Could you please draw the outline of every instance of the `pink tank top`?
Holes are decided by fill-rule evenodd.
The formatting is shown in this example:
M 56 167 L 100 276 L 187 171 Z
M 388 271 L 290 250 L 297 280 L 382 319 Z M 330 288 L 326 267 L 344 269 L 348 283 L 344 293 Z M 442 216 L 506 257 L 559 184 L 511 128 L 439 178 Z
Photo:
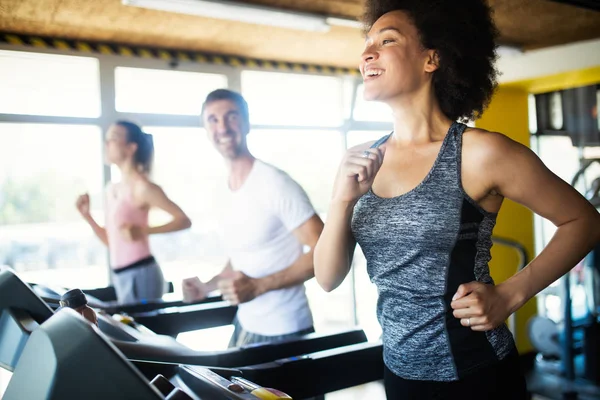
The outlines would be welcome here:
M 141 209 L 133 204 L 131 188 L 121 183 L 110 185 L 106 193 L 106 217 L 105 226 L 109 244 L 110 264 L 113 269 L 120 269 L 150 256 L 151 254 L 147 235 L 143 240 L 131 241 L 125 238 L 121 232 L 121 227 L 126 224 L 148 227 L 148 209 Z

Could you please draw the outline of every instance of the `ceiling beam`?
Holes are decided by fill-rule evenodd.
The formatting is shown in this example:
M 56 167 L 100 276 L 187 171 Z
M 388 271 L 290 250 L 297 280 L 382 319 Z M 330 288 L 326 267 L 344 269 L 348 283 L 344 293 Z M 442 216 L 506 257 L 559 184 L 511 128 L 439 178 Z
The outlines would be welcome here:
M 598 0 L 549 0 L 556 2 L 571 5 L 577 7 L 584 8 L 596 11 L 600 11 L 600 1 Z

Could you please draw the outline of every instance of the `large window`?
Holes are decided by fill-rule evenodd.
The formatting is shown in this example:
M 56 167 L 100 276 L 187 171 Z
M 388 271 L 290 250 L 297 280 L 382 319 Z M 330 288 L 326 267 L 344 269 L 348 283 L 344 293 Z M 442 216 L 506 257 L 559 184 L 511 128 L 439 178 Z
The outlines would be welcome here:
M 244 71 L 242 75 L 242 92 L 249 104 L 251 123 L 264 125 L 309 126 L 338 127 L 342 125 L 344 118 L 343 96 L 344 88 L 342 79 L 335 77 L 316 76 L 268 72 Z
M 389 131 L 352 131 L 348 132 L 346 140 L 347 146 L 349 148 L 368 142 L 377 140 L 390 133 Z
M 326 213 L 332 193 L 333 182 L 343 153 L 342 135 L 336 131 L 291 131 L 255 130 L 248 135 L 248 145 L 253 154 L 259 158 L 287 172 L 305 189 L 318 213 Z
M 36 124 L 0 124 L 0 263 L 11 267 L 26 280 L 57 285 L 91 287 L 105 286 L 107 282 L 106 251 L 75 209 L 75 202 L 78 195 L 86 192 L 90 193 L 93 216 L 102 223 L 102 187 L 101 130 L 95 126 L 52 125 Z
M 371 283 L 366 270 L 366 260 L 359 245 L 357 245 L 354 255 L 352 266 L 352 272 L 355 281 L 354 288 L 355 292 L 356 316 L 361 327 L 365 332 L 369 341 L 374 341 L 378 340 L 381 334 L 381 328 L 376 316 L 376 305 L 378 296 L 376 286 Z M 347 134 L 346 143 L 348 148 L 367 142 L 379 139 L 390 132 L 384 131 L 352 131 Z
M 335 176 L 344 151 L 342 139 L 342 135 L 336 131 L 285 131 L 255 130 L 248 137 L 248 143 L 252 153 L 261 159 L 285 171 L 304 188 L 318 213 L 325 219 L 331 196 Z M 352 325 L 354 320 L 352 306 L 352 281 L 348 278 L 343 285 L 332 293 L 325 293 L 314 279 L 306 283 L 307 293 L 313 314 L 316 329 L 320 331 L 344 328 Z
M 391 109 L 384 103 L 372 101 L 366 101 L 364 98 L 364 84 L 358 85 L 356 103 L 354 110 L 353 116 L 355 120 L 359 121 L 382 122 L 393 122 Z
M 227 182 L 225 165 L 221 157 L 208 140 L 204 129 L 197 128 L 153 127 L 145 127 L 145 131 L 154 135 L 155 155 L 152 179 L 161 186 L 167 195 L 186 212 L 192 221 L 192 228 L 183 231 L 160 235 L 152 235 L 151 240 L 152 250 L 160 264 L 166 279 L 174 283 L 176 293 L 181 291 L 180 282 L 185 278 L 197 276 L 203 281 L 207 281 L 222 270 L 227 260 L 227 256 L 220 241 L 219 217 Z M 201 351 L 226 349 L 233 329 L 232 325 L 178 334 L 177 340 L 189 347 Z M 161 212 L 153 211 L 150 216 L 151 224 L 165 223 L 168 216 Z
M 98 117 L 100 112 L 99 64 L 97 58 L 54 55 L 0 50 L 0 113 L 15 114 L 81 117 Z
M 188 214 L 193 224 L 191 229 L 163 235 L 152 235 L 151 242 L 153 251 L 162 266 L 166 279 L 179 284 L 183 278 L 198 276 L 203 280 L 208 280 L 223 269 L 227 258 L 219 243 L 219 211 L 222 207 L 226 186 L 226 172 L 224 163 L 221 157 L 208 141 L 205 131 L 199 128 L 164 128 L 148 127 L 144 129 L 153 135 L 155 148 L 154 168 L 152 174 L 153 180 L 163 188 L 166 194 Z M 167 221 L 168 216 L 160 212 L 155 212 L 150 215 L 151 224 L 160 224 Z
M 547 167 L 558 176 L 570 184 L 580 167 L 578 149 L 572 145 L 571 138 L 566 136 L 542 136 L 532 136 L 532 147 Z M 538 296 L 538 312 L 558 322 L 562 320 L 563 314 L 560 291 L 560 280 L 558 280 Z M 571 273 L 571 287 L 573 306 L 573 318 L 582 318 L 588 313 L 584 283 L 586 272 L 580 263 Z M 540 253 L 550 241 L 557 228 L 549 221 L 535 214 L 535 246 L 536 254 Z M 593 164 L 576 184 L 575 188 L 583 194 L 590 188 L 592 180 L 600 176 L 600 165 Z M 594 148 L 586 148 L 583 156 L 596 158 L 599 154 L 590 154 L 590 150 Z
M 360 86 L 356 103 L 351 111 L 352 91 L 356 88 L 352 78 L 258 71 L 243 71 L 230 68 L 190 71 L 165 70 L 162 61 L 156 61 L 158 69 L 151 69 L 152 61 L 124 58 L 118 67 L 102 58 L 44 54 L 15 51 L 0 51 L 0 227 L 0 263 L 14 268 L 25 280 L 60 286 L 90 288 L 109 284 L 107 251 L 75 209 L 74 203 L 79 194 L 87 192 L 91 195 L 92 214 L 100 224 L 104 224 L 103 190 L 104 174 L 102 131 L 111 122 L 124 117 L 133 119 L 153 135 L 155 147 L 153 179 L 192 218 L 193 226 L 189 230 L 150 237 L 152 249 L 163 269 L 166 279 L 174 283 L 176 292 L 180 290 L 181 279 L 192 276 L 207 280 L 222 269 L 226 258 L 219 239 L 219 216 L 226 189 L 226 168 L 220 156 L 208 141 L 199 118 L 192 123 L 189 116 L 199 116 L 203 100 L 210 91 L 238 82 L 249 104 L 251 121 L 254 126 L 248 138 L 250 149 L 259 158 L 287 172 L 305 189 L 318 213 L 326 219 L 336 173 L 345 150 L 344 143 L 351 145 L 379 138 L 388 132 L 351 130 L 344 139 L 344 131 L 359 119 L 361 129 L 368 129 L 368 121 L 386 122 L 391 120 L 389 110 L 382 104 L 364 102 Z M 354 281 L 350 275 L 341 287 L 331 293 L 324 292 L 313 279 L 306 284 L 317 330 L 322 331 L 351 326 L 356 318 L 353 306 Z M 364 270 L 364 262 L 357 251 L 355 270 L 359 321 L 364 324 L 370 339 L 379 336 L 374 315 L 376 294 Z M 180 336 L 190 346 L 207 349 L 226 345 L 231 326 L 204 332 L 203 338 Z M 154 209 L 150 215 L 152 225 L 164 223 L 170 217 Z M 115 109 L 101 109 L 101 97 L 115 94 Z M 115 88 L 100 87 L 100 71 L 104 77 L 113 72 Z M 168 115 L 173 127 L 157 127 L 157 115 Z M 26 118 L 12 114 L 35 115 L 35 123 L 14 123 Z M 86 126 L 74 125 L 76 117 L 91 118 Z M 111 179 L 119 180 L 118 171 L 113 167 Z M 286 129 L 265 129 L 280 126 Z
M 210 92 L 216 89 L 227 87 L 227 79 L 225 75 L 214 74 L 146 69 L 122 67 L 117 67 L 115 71 L 116 99 L 116 111 L 125 112 L 166 114 L 181 115 L 199 115 L 203 101 Z
M 572 145 L 571 137 L 563 136 L 534 136 L 532 139 L 532 146 L 535 150 L 540 158 L 551 171 L 570 184 L 579 168 L 579 158 L 578 149 Z M 535 218 L 540 229 L 536 234 L 536 252 L 540 252 L 548 243 L 557 228 L 550 222 L 536 215 Z M 576 187 L 580 192 L 585 192 L 590 185 L 593 178 L 600 176 L 600 165 L 594 163 L 586 172 L 582 179 L 579 180 Z

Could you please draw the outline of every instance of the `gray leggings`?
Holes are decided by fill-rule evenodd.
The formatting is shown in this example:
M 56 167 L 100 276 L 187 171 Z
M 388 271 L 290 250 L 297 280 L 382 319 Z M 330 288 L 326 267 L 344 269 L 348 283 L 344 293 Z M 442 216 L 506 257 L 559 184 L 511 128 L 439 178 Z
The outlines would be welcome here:
M 163 275 L 159 266 L 156 262 L 152 261 L 149 263 L 117 273 L 113 271 L 112 276 L 113 284 L 115 288 L 117 299 L 120 304 L 128 304 L 141 302 L 145 300 L 149 300 L 161 298 L 165 291 L 165 283 Z
M 239 347 L 252 344 L 265 343 L 271 343 L 284 340 L 296 338 L 315 332 L 314 327 L 310 327 L 300 331 L 288 334 L 275 336 L 266 336 L 253 333 L 244 330 L 236 317 L 233 321 L 234 328 L 234 332 L 230 340 L 229 348 Z M 325 395 L 321 395 L 315 397 L 303 399 L 306 400 L 325 400 Z
M 315 332 L 314 328 L 312 327 L 296 332 L 288 334 L 275 336 L 266 336 L 257 334 L 244 330 L 236 317 L 233 322 L 234 328 L 234 332 L 230 340 L 229 348 L 239 347 L 251 344 L 264 343 L 270 343 L 288 339 L 297 338 L 307 334 Z

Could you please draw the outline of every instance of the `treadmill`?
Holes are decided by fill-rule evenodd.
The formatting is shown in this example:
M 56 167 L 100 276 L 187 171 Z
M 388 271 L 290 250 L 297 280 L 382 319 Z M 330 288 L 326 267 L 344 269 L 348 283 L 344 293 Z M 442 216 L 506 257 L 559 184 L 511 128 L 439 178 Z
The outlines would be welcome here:
M 158 334 L 136 321 L 126 324 L 101 311 L 98 315 L 98 325 L 101 332 L 130 359 L 141 361 L 158 361 L 167 363 L 201 365 L 209 365 L 217 367 L 228 367 L 263 363 L 282 358 L 325 350 L 341 346 L 367 342 L 363 329 L 351 329 L 330 334 L 314 333 L 298 338 L 269 343 L 256 344 L 216 351 L 195 351 L 183 345 L 170 336 Z M 17 332 L 18 341 L 25 343 L 28 337 L 35 328 L 53 315 L 53 311 L 33 290 L 10 270 L 0 271 L 0 322 L 5 314 L 20 317 L 12 331 Z
M 122 353 L 81 316 L 71 309 L 62 309 L 38 327 L 31 335 L 16 366 L 3 398 L 7 400 L 62 400 L 66 399 L 111 400 L 145 399 L 164 400 L 254 400 L 259 399 L 246 389 L 223 377 L 241 374 L 237 371 L 232 370 L 220 375 L 207 368 L 180 366 L 170 366 L 173 370 L 168 379 L 163 376 L 158 376 L 149 381 L 124 357 Z M 5 339 L 11 334 L 2 326 L 0 330 L 0 341 L 4 348 Z
M 192 302 L 184 302 L 179 296 L 171 291 L 165 294 L 159 299 L 144 300 L 139 302 L 123 304 L 117 302 L 116 294 L 113 286 L 95 289 L 87 289 L 83 290 L 90 304 L 94 307 L 101 308 L 110 313 L 135 313 L 151 311 L 167 307 L 175 307 L 193 304 L 202 304 L 223 301 L 222 296 L 217 294 L 209 296 L 204 299 Z M 70 289 L 62 287 L 49 286 L 33 283 L 28 283 L 41 298 L 58 301 L 62 295 Z M 170 283 L 171 288 L 173 283 Z
M 287 343 L 271 344 L 264 348 L 288 348 L 283 351 L 274 351 L 271 355 L 272 359 L 258 362 L 240 356 L 235 362 L 238 367 L 234 372 L 265 387 L 274 387 L 291 395 L 296 399 L 316 396 L 383 378 L 382 347 L 380 343 L 336 343 L 340 347 L 324 349 L 316 349 L 305 351 L 297 350 L 293 341 L 291 347 Z M 0 342 L 0 364 L 10 367 L 18 364 L 20 358 L 27 359 L 23 348 L 30 343 L 29 334 L 33 338 L 41 327 L 49 324 L 42 320 L 56 320 L 59 315 L 73 314 L 82 321 L 87 322 L 72 310 L 60 310 L 56 314 L 26 285 L 13 273 L 0 273 L 0 332 L 10 332 L 10 334 L 3 333 Z M 231 370 L 201 368 L 201 359 L 198 354 L 207 356 L 206 352 L 194 352 L 186 348 L 195 355 L 187 360 L 199 362 L 195 365 L 185 361 L 186 354 L 170 354 L 172 361 L 165 361 L 165 353 L 155 348 L 157 354 L 149 354 L 143 345 L 138 346 L 141 354 L 129 353 L 133 349 L 121 348 L 123 341 L 111 339 L 107 340 L 106 335 L 100 334 L 106 342 L 123 352 L 140 373 L 150 380 L 160 374 L 177 386 L 183 384 L 192 387 L 200 375 L 212 382 L 218 381 L 224 383 L 232 374 Z M 263 346 L 255 345 L 240 351 L 256 351 Z M 74 352 L 73 341 L 69 340 L 63 344 Z M 210 394 L 208 399 L 218 399 L 217 394 Z M 276 353 L 287 353 L 284 357 L 276 357 Z M 193 393 L 199 393 L 200 388 L 194 387 Z M 221 385 L 219 390 L 227 389 L 227 385 Z M 224 397 L 234 399 L 248 397 Z M 125 370 L 122 374 L 131 374 Z M 42 339 L 47 344 L 49 339 Z M 67 337 L 66 331 L 62 336 Z
M 122 320 L 127 321 L 132 317 L 156 333 L 177 337 L 179 333 L 231 324 L 238 308 L 224 301 L 221 296 L 212 296 L 200 301 L 192 303 L 186 303 L 179 299 L 175 299 L 167 294 L 161 299 L 129 304 L 118 304 L 116 300 L 106 301 L 98 299 L 84 291 L 88 300 L 88 305 L 93 308 L 99 309 L 111 315 L 117 314 L 125 316 Z M 64 288 L 49 287 L 42 285 L 36 284 L 31 286 L 36 293 L 54 309 L 58 309 L 61 296 L 68 290 Z
M 302 354 L 255 365 L 235 367 L 235 371 L 244 378 L 262 386 L 276 388 L 288 394 L 294 399 L 309 399 L 318 398 L 328 393 L 353 387 L 367 383 L 382 380 L 384 368 L 382 344 L 365 342 L 307 354 Z M 174 364 L 158 363 L 143 361 L 131 360 L 138 370 L 149 379 L 159 374 L 168 377 L 173 377 L 180 373 L 180 366 Z M 202 369 L 202 367 L 187 365 L 185 369 L 193 371 Z M 217 369 L 224 377 L 229 378 L 227 370 Z

